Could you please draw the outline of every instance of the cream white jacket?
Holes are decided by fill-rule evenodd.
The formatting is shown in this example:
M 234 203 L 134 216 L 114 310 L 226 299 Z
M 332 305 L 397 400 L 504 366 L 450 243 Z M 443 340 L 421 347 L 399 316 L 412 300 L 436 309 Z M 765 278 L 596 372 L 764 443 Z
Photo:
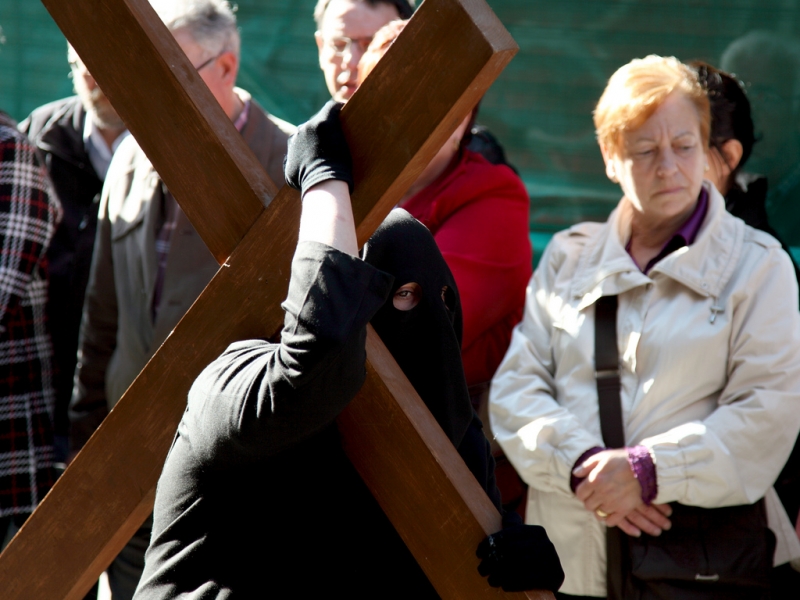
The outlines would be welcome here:
M 574 463 L 585 450 L 602 444 L 594 369 L 594 303 L 601 295 L 619 295 L 617 326 L 621 373 L 623 418 L 627 445 L 645 444 L 655 458 L 658 488 L 657 504 L 676 501 L 689 505 L 712 507 L 752 503 L 766 495 L 771 526 L 778 538 L 777 565 L 800 555 L 800 543 L 771 486 L 788 457 L 800 428 L 800 319 L 797 284 L 790 260 L 773 237 L 751 228 L 725 211 L 723 198 L 709 183 L 709 210 L 694 243 L 665 257 L 645 276 L 623 248 L 630 235 L 631 207 L 624 199 L 605 223 L 583 223 L 556 235 L 547 248 L 527 290 L 526 311 L 492 383 L 490 415 L 493 433 L 522 477 L 530 486 L 527 521 L 545 526 L 558 551 L 567 576 L 562 593 L 605 597 L 605 529 L 570 491 L 569 480 Z

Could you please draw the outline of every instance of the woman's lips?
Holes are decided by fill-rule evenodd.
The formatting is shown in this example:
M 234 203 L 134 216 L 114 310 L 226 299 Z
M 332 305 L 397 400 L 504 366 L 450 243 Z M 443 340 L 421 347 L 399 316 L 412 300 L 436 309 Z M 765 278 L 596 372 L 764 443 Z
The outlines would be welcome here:
M 656 191 L 654 195 L 668 195 L 682 192 L 685 188 L 682 186 L 678 186 L 672 187 Z

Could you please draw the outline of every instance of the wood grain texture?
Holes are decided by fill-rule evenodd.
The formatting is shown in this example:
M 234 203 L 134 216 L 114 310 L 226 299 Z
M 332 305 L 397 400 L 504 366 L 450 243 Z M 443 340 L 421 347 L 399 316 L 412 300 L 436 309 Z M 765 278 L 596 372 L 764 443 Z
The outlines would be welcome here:
M 519 48 L 483 0 L 439 0 L 422 4 L 398 39 L 389 49 L 341 113 L 344 129 L 350 143 L 356 183 L 353 204 L 359 243 L 363 244 L 400 199 L 431 159 L 478 102 Z M 369 114 L 369 119 L 350 119 L 354 114 Z
M 184 408 L 188 391 L 196 376 L 234 340 L 268 336 L 278 328 L 284 316 L 279 304 L 286 296 L 292 254 L 281 251 L 296 246 L 297 226 L 281 227 L 276 217 L 299 223 L 300 204 L 297 192 L 285 186 L 274 201 L 274 208 L 264 212 L 247 235 L 83 449 L 0 557 L 0 586 L 3 599 L 58 598 L 80 599 L 152 510 L 156 482 Z
M 174 39 L 146 0 L 84 0 L 80 1 L 42 0 L 45 6 L 95 78 L 219 263 L 224 262 L 263 209 L 276 194 L 277 189 Z
M 368 364 L 366 381 L 360 392 L 337 419 L 346 453 L 442 598 L 485 598 L 490 597 L 548 599 L 554 597 L 548 592 L 506 593 L 490 587 L 477 570 L 479 561 L 475 555 L 478 544 L 489 534 L 501 530 L 501 518 L 496 510 L 376 333 L 369 326 L 367 341 Z
M 100 4 L 84 0 L 68 3 L 44 2 L 119 111 L 215 255 L 226 263 L 0 558 L 0 577 L 4 598 L 80 598 L 151 510 L 158 475 L 185 406 L 186 393 L 197 374 L 233 340 L 270 336 L 279 329 L 283 316 L 279 305 L 288 287 L 289 267 L 296 240 L 300 204 L 296 192 L 284 187 L 265 212 L 260 206 L 273 192 L 269 181 L 221 110 L 144 0 L 108 0 Z M 485 4 L 477 0 L 427 0 L 392 49 L 392 59 L 382 62 L 341 114 L 355 158 L 365 162 L 356 173 L 356 192 L 353 198 L 360 238 L 365 241 L 513 55 L 514 43 Z M 443 505 L 456 512 L 439 536 L 457 538 L 465 528 L 479 541 L 483 532 L 495 530 L 500 516 L 458 494 L 474 494 L 463 481 L 471 476 L 457 455 L 441 463 L 445 471 L 430 471 L 430 477 L 462 482 L 456 486 L 444 483 Z M 459 73 L 430 89 L 420 84 L 418 57 L 439 53 L 437 36 L 457 22 L 472 41 L 441 68 Z M 417 556 L 431 578 L 449 579 L 436 585 L 454 598 L 474 597 L 475 588 L 458 587 L 441 557 Z M 439 427 L 426 411 L 397 412 L 398 416 L 423 420 L 406 426 L 424 431 Z M 409 488 L 407 504 L 420 507 L 429 500 L 426 487 Z M 409 455 L 425 454 L 424 438 L 409 436 Z M 406 538 L 429 537 L 432 530 L 409 528 Z M 145 60 L 155 61 L 154 71 L 139 64 Z M 130 86 L 128 82 L 141 77 L 146 85 Z M 95 34 L 113 29 L 113 36 Z

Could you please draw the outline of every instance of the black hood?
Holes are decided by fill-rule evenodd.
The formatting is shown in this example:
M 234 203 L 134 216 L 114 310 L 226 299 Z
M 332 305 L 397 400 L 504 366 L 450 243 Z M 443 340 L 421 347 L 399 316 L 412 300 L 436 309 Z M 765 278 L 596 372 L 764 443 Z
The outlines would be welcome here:
M 428 229 L 403 209 L 394 209 L 366 244 L 363 251 L 363 260 L 377 268 L 394 276 L 394 285 L 387 301 L 371 320 L 372 325 L 454 446 L 458 447 L 471 420 L 473 412 L 468 393 L 461 357 L 462 315 L 458 291 L 453 277 Z M 400 311 L 393 306 L 392 299 L 399 287 L 414 281 L 421 286 L 422 294 L 418 305 L 407 311 Z

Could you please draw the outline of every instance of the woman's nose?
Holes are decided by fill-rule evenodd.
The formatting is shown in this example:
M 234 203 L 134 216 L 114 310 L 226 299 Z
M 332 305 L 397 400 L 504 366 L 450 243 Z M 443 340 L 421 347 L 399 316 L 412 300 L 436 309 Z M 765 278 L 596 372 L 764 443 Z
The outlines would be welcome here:
M 664 177 L 671 175 L 676 171 L 677 167 L 676 157 L 671 149 L 668 149 L 660 153 L 657 168 L 657 175 Z

